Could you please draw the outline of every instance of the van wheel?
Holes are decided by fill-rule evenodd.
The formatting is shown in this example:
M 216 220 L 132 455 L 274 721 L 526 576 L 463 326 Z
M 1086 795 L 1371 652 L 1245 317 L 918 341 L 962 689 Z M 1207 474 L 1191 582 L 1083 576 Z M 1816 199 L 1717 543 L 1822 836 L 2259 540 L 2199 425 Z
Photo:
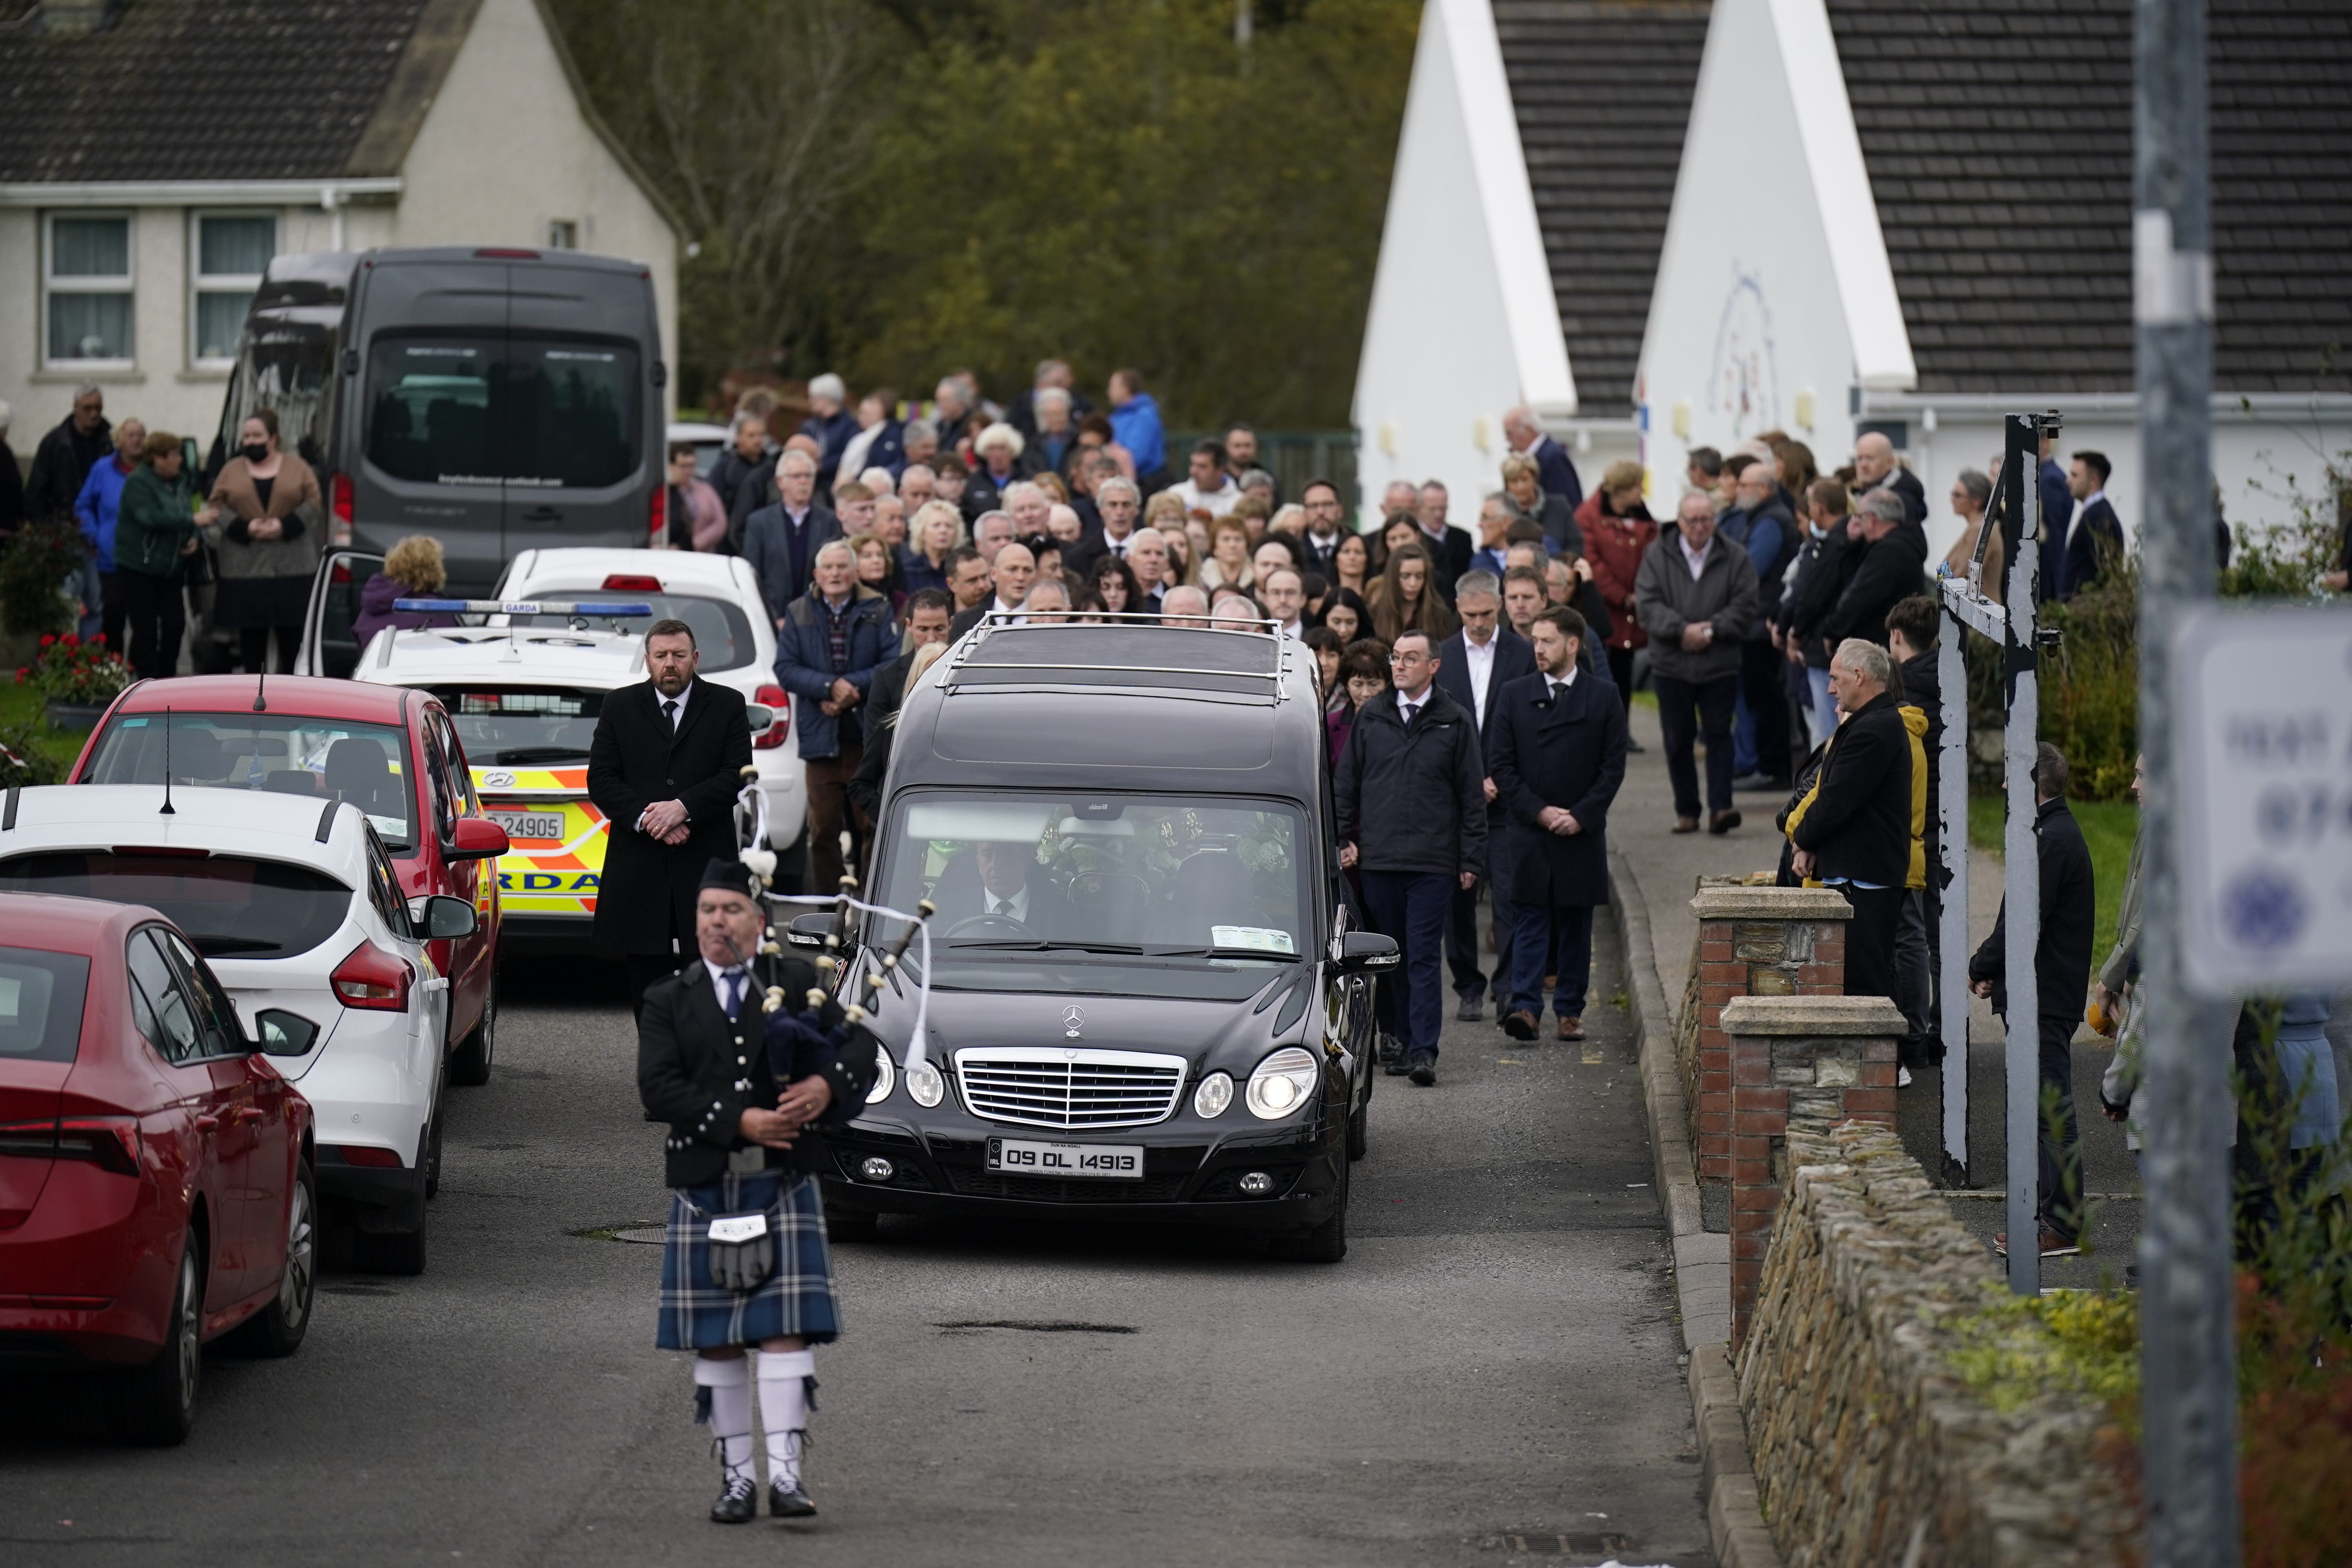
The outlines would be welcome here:
M 383 1234 L 357 1233 L 352 1238 L 354 1265 L 362 1272 L 416 1277 L 425 1271 L 427 1225 L 422 1211 L 417 1226 L 414 1232 Z
M 1342 1163 L 1338 1202 L 1328 1218 L 1293 1236 L 1275 1237 L 1269 1247 L 1270 1255 L 1279 1259 L 1334 1264 L 1346 1257 L 1346 1215 L 1351 1182 L 1348 1164 Z
M 202 1369 L 202 1272 L 198 1259 L 201 1234 L 192 1228 L 184 1241 L 175 1291 L 167 1320 L 167 1340 L 149 1364 L 112 1374 L 105 1387 L 106 1426 L 117 1441 L 145 1446 L 176 1446 L 184 1443 L 191 1431 Z
M 447 1071 L 449 1081 L 458 1086 L 479 1087 L 489 1082 L 495 1053 L 495 1039 L 499 1004 L 499 979 L 494 972 L 481 1018 L 475 1028 L 449 1057 Z
M 240 1345 L 257 1354 L 273 1359 L 290 1355 L 302 1344 L 311 1315 L 315 1296 L 319 1238 L 318 1214 L 311 1169 L 307 1163 L 299 1167 L 290 1196 L 287 1243 L 279 1294 L 237 1331 Z

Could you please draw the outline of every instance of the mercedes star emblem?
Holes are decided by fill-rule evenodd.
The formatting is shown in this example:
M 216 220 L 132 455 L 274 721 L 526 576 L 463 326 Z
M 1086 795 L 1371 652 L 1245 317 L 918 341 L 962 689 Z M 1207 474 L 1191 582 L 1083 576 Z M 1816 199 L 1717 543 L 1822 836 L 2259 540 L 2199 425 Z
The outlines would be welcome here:
M 1066 1038 L 1079 1038 L 1086 1016 L 1083 1008 L 1075 1004 L 1065 1008 L 1061 1016 Z

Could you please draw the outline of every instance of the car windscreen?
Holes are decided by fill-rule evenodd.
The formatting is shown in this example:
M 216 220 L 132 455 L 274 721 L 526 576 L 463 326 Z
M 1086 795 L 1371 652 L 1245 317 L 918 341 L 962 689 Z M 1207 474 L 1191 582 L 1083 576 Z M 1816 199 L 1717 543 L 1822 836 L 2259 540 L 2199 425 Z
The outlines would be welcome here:
M 0 1062 L 31 1060 L 71 1063 L 76 1058 L 86 1001 L 89 963 L 86 956 L 16 947 L 0 947 Z
M 623 630 L 641 635 L 656 620 L 674 618 L 685 622 L 694 633 L 699 671 L 708 674 L 744 668 L 756 660 L 757 649 L 750 619 L 739 604 L 728 600 L 677 594 L 572 589 L 541 585 L 530 589 L 530 598 L 587 605 L 618 604 L 647 605 L 650 614 L 614 618 L 589 615 L 591 625 L 602 630 L 609 621 Z M 569 625 L 573 616 L 541 615 L 505 617 L 515 626 L 558 627 Z
M 352 891 L 321 871 L 282 862 L 230 856 L 200 856 L 55 850 L 0 860 L 0 890 L 81 897 L 149 907 L 168 917 L 205 957 L 279 958 L 308 952 L 331 938 L 345 921 Z
M 381 336 L 370 349 L 367 393 L 367 460 L 391 477 L 414 482 L 535 489 L 595 489 L 622 483 L 638 472 L 641 458 L 639 354 L 632 346 L 590 339 L 463 331 Z
M 1211 796 L 925 790 L 896 802 L 880 853 L 887 870 L 884 902 L 901 910 L 931 900 L 932 983 L 943 989 L 1084 992 L 1235 1001 L 1258 992 L 1275 969 L 1298 962 L 1312 950 L 1313 929 L 1305 878 L 1306 818 L 1289 803 Z M 869 939 L 895 944 L 901 922 L 878 920 Z
M 605 693 L 589 690 L 478 685 L 436 687 L 434 692 L 448 712 L 470 766 L 556 767 L 585 764 Z
M 407 736 L 397 727 L 289 714 L 179 712 L 149 713 L 118 716 L 106 725 L 84 782 L 103 784 L 162 784 L 168 753 L 171 777 L 179 784 L 281 793 L 321 803 L 332 795 L 362 808 L 389 848 L 398 852 L 415 846 L 415 801 Z

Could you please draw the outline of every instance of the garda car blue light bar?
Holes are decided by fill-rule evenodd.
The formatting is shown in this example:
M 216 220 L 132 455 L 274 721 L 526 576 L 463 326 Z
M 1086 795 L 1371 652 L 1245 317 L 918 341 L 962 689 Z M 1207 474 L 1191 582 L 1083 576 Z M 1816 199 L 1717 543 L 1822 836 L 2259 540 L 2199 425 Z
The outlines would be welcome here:
M 395 600 L 394 608 L 399 612 L 463 614 L 548 615 L 613 618 L 653 616 L 654 606 L 643 602 L 591 602 L 499 601 L 403 597 Z

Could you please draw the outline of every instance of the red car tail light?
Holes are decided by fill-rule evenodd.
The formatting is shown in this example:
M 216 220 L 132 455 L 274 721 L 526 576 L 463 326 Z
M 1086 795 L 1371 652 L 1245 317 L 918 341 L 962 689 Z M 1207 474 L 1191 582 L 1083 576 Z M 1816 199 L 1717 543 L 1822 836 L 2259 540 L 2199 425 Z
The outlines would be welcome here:
M 659 578 L 649 574 L 611 574 L 604 579 L 602 586 L 604 591 L 623 592 L 658 593 L 662 591 L 662 584 Z
M 396 1151 L 373 1146 L 343 1145 L 328 1147 L 323 1152 L 341 1155 L 345 1163 L 353 1166 L 396 1169 L 403 1168 L 403 1162 Z
M 405 1012 L 413 973 L 408 963 L 364 941 L 341 962 L 331 976 L 331 984 L 341 1005 L 357 1009 Z
M 667 486 L 657 486 L 652 491 L 649 504 L 648 540 L 651 547 L 659 548 L 667 545 Z
M 789 731 L 790 695 L 779 685 L 763 685 L 757 689 L 753 701 L 775 710 L 776 718 L 770 727 L 754 739 L 754 750 L 774 749 L 783 746 Z
M 129 1117 L 95 1116 L 0 1125 L 0 1155 L 88 1161 L 116 1173 L 135 1176 L 140 1173 L 142 1138 L 136 1120 Z
M 331 476 L 330 487 L 331 508 L 334 521 L 334 543 L 344 544 L 350 542 L 355 513 L 355 486 L 350 474 L 338 472 Z M 339 575 L 338 581 L 348 580 L 347 575 Z M 345 573 L 348 569 L 339 566 L 338 573 Z

